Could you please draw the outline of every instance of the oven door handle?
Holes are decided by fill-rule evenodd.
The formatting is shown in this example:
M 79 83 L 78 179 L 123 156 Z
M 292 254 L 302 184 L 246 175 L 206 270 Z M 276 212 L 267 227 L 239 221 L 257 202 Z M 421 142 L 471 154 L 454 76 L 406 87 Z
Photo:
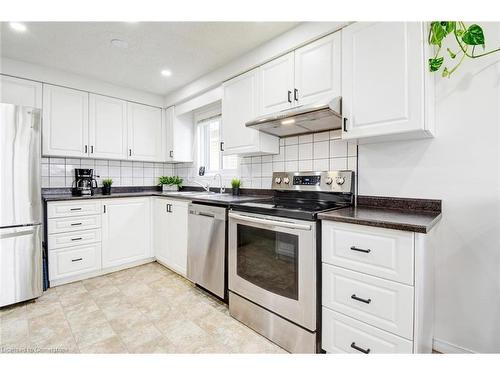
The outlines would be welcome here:
M 253 223 L 281 227 L 293 229 L 311 231 L 311 225 L 297 224 L 288 222 L 273 220 L 258 218 L 250 216 L 245 215 L 241 215 L 233 213 L 229 213 L 229 217 L 236 219 Z

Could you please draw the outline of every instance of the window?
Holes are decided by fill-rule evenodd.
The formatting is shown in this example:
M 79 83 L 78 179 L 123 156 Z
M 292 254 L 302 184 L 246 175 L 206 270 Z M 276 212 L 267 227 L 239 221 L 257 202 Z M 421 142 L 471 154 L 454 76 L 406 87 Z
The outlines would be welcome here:
M 198 129 L 198 165 L 205 167 L 207 173 L 214 173 L 226 170 L 237 170 L 237 155 L 224 156 L 220 149 L 221 135 L 221 123 L 222 119 L 220 114 L 197 121 Z

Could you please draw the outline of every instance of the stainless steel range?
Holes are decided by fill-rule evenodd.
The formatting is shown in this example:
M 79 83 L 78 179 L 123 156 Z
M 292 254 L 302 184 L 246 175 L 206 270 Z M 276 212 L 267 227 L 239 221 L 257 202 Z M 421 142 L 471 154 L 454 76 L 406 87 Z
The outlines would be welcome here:
M 328 172 L 274 172 L 273 179 L 274 196 L 271 200 L 237 204 L 232 206 L 229 216 L 229 307 L 231 315 L 292 353 L 313 353 L 319 350 L 317 335 L 319 298 L 317 284 L 320 268 L 316 265 L 320 260 L 320 226 L 316 216 L 320 212 L 352 205 L 353 201 L 354 175 L 353 171 L 332 171 Z

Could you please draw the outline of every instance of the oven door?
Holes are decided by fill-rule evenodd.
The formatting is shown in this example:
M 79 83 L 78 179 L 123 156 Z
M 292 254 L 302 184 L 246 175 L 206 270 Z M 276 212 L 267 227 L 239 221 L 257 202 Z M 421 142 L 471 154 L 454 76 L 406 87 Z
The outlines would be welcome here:
M 232 211 L 229 215 L 229 290 L 311 331 L 316 331 L 316 223 L 276 217 Z

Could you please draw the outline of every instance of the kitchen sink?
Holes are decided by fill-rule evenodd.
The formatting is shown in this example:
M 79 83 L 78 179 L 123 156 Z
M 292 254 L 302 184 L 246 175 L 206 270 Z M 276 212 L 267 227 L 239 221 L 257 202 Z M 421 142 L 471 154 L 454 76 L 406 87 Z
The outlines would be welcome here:
M 170 192 L 163 192 L 162 194 L 168 195 L 183 196 L 197 196 L 201 195 L 206 196 L 211 196 L 218 193 L 213 192 L 199 191 L 174 191 Z

